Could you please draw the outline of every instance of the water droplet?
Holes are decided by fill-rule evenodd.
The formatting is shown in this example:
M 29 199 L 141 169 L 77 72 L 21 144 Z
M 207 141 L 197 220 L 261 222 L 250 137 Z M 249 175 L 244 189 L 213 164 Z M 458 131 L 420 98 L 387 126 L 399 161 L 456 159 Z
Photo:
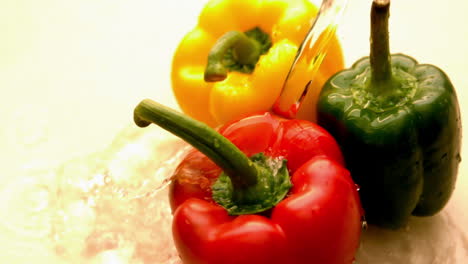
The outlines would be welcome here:
M 215 148 L 219 148 L 220 146 L 218 139 L 214 139 L 214 146 Z
M 448 156 L 448 154 L 446 153 L 444 153 L 441 158 L 442 163 L 443 162 L 447 160 Z
M 52 194 L 49 188 L 36 179 L 31 177 L 22 179 L 14 182 L 5 188 L 0 190 L 0 196 L 4 203 L 0 207 L 2 214 L 0 214 L 0 228 L 4 227 L 7 232 L 11 232 L 11 236 L 21 236 L 30 240 L 46 237 L 49 233 L 51 229 L 51 224 L 52 214 L 50 209 L 51 203 L 50 203 Z M 39 177 L 42 175 L 34 175 Z
M 363 230 L 367 230 L 368 228 L 368 224 L 366 220 L 364 220 L 360 223 L 362 224 L 362 228 Z
M 361 217 L 361 226 L 363 230 L 367 230 L 368 228 L 368 224 L 364 215 L 362 216 Z
M 112 178 L 108 175 L 106 174 L 104 178 L 104 182 L 105 184 L 109 184 L 112 180 Z

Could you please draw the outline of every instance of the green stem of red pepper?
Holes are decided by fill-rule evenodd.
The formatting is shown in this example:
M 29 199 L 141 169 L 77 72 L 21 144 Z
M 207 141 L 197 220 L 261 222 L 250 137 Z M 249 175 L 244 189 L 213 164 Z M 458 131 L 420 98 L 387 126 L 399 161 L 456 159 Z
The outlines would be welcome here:
M 136 124 L 141 127 L 146 127 L 152 122 L 176 135 L 195 147 L 210 158 L 214 162 L 223 169 L 224 172 L 229 175 L 238 186 L 251 185 L 257 183 L 257 169 L 249 158 L 227 139 L 205 124 L 194 120 L 171 109 L 151 100 L 147 99 L 141 102 L 136 108 L 134 112 L 134 119 Z
M 250 159 L 231 142 L 216 131 L 205 124 L 190 118 L 156 102 L 146 99 L 141 102 L 134 110 L 134 122 L 142 128 L 154 123 L 181 138 L 196 148 L 223 169 L 223 173 L 212 188 L 214 200 L 227 209 L 230 214 L 247 214 L 260 212 L 270 209 L 285 197 L 291 186 L 287 168 L 284 160 L 275 160 L 269 159 L 262 154 L 255 155 Z

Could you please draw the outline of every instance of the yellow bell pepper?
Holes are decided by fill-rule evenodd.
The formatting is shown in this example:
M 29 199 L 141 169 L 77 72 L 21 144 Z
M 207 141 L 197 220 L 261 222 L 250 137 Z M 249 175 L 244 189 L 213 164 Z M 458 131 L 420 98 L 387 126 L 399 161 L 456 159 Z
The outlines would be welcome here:
M 174 55 L 172 67 L 172 85 L 175 96 L 182 110 L 189 115 L 212 126 L 216 126 L 247 114 L 271 109 L 281 92 L 283 84 L 297 51 L 313 22 L 313 18 L 317 15 L 319 9 L 307 0 L 213 0 L 208 2 L 200 14 L 197 26 L 182 39 Z M 317 95 L 325 81 L 333 74 L 343 68 L 343 56 L 338 40 L 333 38 L 328 53 L 309 90 L 314 90 L 313 94 Z M 301 108 L 315 109 L 315 99 L 306 99 Z M 306 119 L 315 120 L 314 113 Z M 217 74 L 221 70 L 221 77 Z

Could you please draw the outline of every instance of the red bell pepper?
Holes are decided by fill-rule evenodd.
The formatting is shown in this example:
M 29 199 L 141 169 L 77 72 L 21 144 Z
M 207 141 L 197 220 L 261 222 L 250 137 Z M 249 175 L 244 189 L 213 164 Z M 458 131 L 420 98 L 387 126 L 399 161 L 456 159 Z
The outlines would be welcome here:
M 140 126 L 146 126 L 153 122 L 183 138 L 199 150 L 192 150 L 177 168 L 171 185 L 170 198 L 173 214 L 173 236 L 179 254 L 185 264 L 268 264 L 335 264 L 352 263 L 358 247 L 363 213 L 358 195 L 357 188 L 343 164 L 343 158 L 336 142 L 325 130 L 313 123 L 301 120 L 287 120 L 268 113 L 254 115 L 226 125 L 219 129 L 221 135 L 204 124 L 197 122 L 149 100 L 143 100 L 135 110 L 135 122 Z

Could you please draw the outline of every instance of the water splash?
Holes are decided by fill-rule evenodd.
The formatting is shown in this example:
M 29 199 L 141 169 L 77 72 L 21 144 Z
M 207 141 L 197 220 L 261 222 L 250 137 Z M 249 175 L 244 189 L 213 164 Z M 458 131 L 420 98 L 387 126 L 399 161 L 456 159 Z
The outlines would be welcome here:
M 29 170 L 29 174 L 18 178 L 0 190 L 0 197 L 6 202 L 0 204 L 0 232 L 14 242 L 0 240 L 4 246 L 1 259 L 15 263 L 29 263 L 36 260 L 42 263 L 62 264 L 67 263 L 88 263 L 92 264 L 109 263 L 141 264 L 162 263 L 180 263 L 172 241 L 170 228 L 172 216 L 167 197 L 167 186 L 170 182 L 170 177 L 186 151 L 186 145 L 179 140 L 159 130 L 146 130 L 142 132 L 131 129 L 120 134 L 109 148 L 101 152 L 69 161 L 56 168 L 43 171 Z

